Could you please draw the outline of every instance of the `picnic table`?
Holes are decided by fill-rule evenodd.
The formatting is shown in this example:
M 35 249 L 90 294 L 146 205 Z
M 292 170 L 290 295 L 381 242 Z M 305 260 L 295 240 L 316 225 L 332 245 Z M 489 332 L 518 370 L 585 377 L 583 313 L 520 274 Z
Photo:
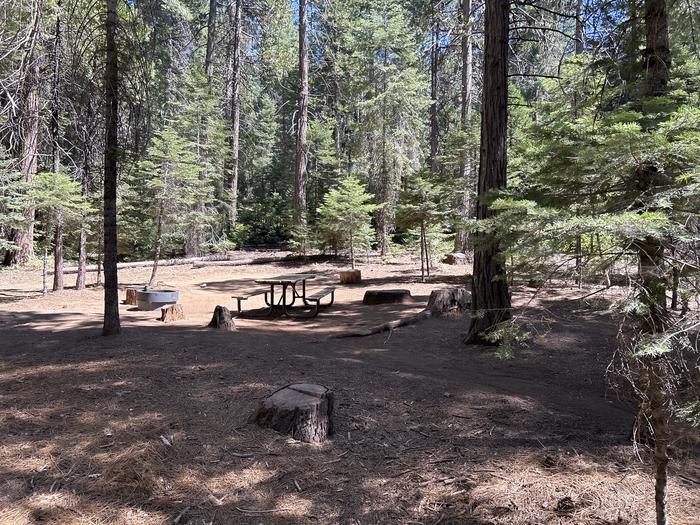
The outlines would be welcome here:
M 297 299 L 301 299 L 306 307 L 308 304 L 306 294 L 306 281 L 315 279 L 316 274 L 288 274 L 267 278 L 259 279 L 254 282 L 261 284 L 270 285 L 270 290 L 269 295 L 265 299 L 269 307 L 268 315 L 271 315 L 275 306 L 282 306 L 284 315 L 291 317 L 288 308 L 294 306 Z M 281 286 L 281 298 L 275 303 L 275 286 Z M 287 290 L 291 288 L 292 294 L 290 303 L 287 302 Z M 301 281 L 301 294 L 297 290 L 297 284 Z
M 330 296 L 330 302 L 326 306 L 333 305 L 335 287 L 327 287 L 307 296 L 306 281 L 315 279 L 315 274 L 300 273 L 283 275 L 255 280 L 256 283 L 269 286 L 269 290 L 260 290 L 241 295 L 234 296 L 238 302 L 238 312 L 242 315 L 241 301 L 245 300 L 256 295 L 263 295 L 268 309 L 255 317 L 261 316 L 265 317 L 273 315 L 275 308 L 281 307 L 283 314 L 287 317 L 315 317 L 319 312 L 321 299 Z M 289 308 L 295 305 L 298 299 L 302 302 L 304 306 L 313 308 L 310 314 L 302 315 L 293 314 Z M 275 287 L 281 287 L 278 300 L 275 294 Z M 291 291 L 291 297 L 288 297 L 288 291 Z M 301 290 L 298 289 L 301 282 Z

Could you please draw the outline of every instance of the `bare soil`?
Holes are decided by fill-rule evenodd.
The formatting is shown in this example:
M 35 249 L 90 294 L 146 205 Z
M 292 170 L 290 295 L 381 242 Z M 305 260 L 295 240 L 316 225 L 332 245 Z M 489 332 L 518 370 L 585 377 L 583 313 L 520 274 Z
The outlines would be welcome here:
M 514 299 L 536 328 L 528 348 L 518 350 L 510 361 L 497 359 L 492 348 L 462 345 L 465 318 L 451 315 L 365 338 L 331 339 L 330 335 L 420 312 L 433 288 L 466 284 L 465 267 L 442 266 L 429 283 L 421 284 L 415 261 L 400 260 L 362 266 L 361 285 L 337 285 L 339 265 L 327 263 L 202 268 L 162 267 L 160 280 L 180 290 L 186 319 L 168 324 L 157 321 L 158 314 L 121 306 L 122 335 L 101 338 L 102 290 L 96 287 L 41 296 L 41 275 L 35 271 L 0 271 L 0 524 L 308 524 L 647 524 L 653 522 L 653 486 L 648 450 L 636 451 L 629 440 L 635 405 L 620 399 L 606 387 L 605 372 L 615 345 L 615 323 L 607 316 L 576 300 L 588 290 L 546 288 L 531 302 L 532 289 L 514 287 Z M 225 334 L 206 328 L 216 304 L 235 308 L 231 294 L 257 287 L 252 279 L 293 271 L 318 274 L 311 288 L 336 284 L 336 304 L 313 320 L 236 319 L 237 331 Z M 284 385 L 301 382 L 319 383 L 335 391 L 337 433 L 324 445 L 306 445 L 248 422 L 262 398 Z M 672 524 L 700 524 L 700 460 L 696 448 L 675 446 L 670 485 Z M 410 288 L 415 304 L 361 305 L 366 288 Z M 150 268 L 120 271 L 121 285 L 146 283 Z M 263 305 L 260 295 L 250 301 L 253 307 Z

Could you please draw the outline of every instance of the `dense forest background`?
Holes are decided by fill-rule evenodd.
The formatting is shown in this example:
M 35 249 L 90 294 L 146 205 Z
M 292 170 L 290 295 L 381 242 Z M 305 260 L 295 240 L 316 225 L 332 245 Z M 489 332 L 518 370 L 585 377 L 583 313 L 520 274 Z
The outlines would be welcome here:
M 345 210 L 323 203 L 329 191 L 349 176 L 362 183 L 351 190 L 371 195 L 371 222 L 356 239 L 356 251 L 424 250 L 433 259 L 451 250 L 468 252 L 478 173 L 484 27 L 483 4 L 469 1 L 411 0 L 287 2 L 275 1 L 140 1 L 119 2 L 117 40 L 119 59 L 119 259 L 128 260 L 219 252 L 243 246 L 290 244 L 299 251 L 348 249 L 348 239 L 336 225 Z M 508 107 L 509 193 L 500 201 L 514 264 L 524 253 L 531 269 L 533 255 L 573 254 L 578 271 L 583 271 L 583 259 L 606 253 L 605 237 L 633 202 L 624 193 L 625 180 L 646 159 L 662 165 L 665 175 L 696 184 L 699 60 L 697 29 L 700 11 L 694 0 L 670 3 L 667 20 L 673 58 L 669 88 L 660 99 L 645 92 L 645 11 L 643 2 L 579 0 L 513 4 L 510 14 Z M 105 5 L 101 2 L 62 0 L 21 0 L 3 4 L 0 73 L 0 248 L 6 265 L 27 261 L 41 248 L 80 262 L 100 260 L 104 130 Z M 567 222 L 543 243 L 532 236 L 514 238 L 510 217 L 523 232 L 554 221 L 550 213 Z M 591 215 L 604 224 L 586 224 Z

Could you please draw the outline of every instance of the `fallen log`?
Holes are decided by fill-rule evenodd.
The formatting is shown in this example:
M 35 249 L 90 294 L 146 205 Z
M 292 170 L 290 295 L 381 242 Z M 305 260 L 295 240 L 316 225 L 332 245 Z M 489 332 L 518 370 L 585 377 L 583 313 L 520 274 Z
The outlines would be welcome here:
M 208 261 L 214 261 L 218 260 L 225 261 L 229 261 L 229 256 L 224 254 L 200 257 L 165 259 L 159 261 L 159 267 L 164 266 L 189 265 L 197 262 Z M 134 261 L 136 262 L 117 263 L 117 270 L 121 269 L 145 267 L 152 267 L 155 261 Z M 63 274 L 78 274 L 78 267 L 64 267 Z M 98 265 L 86 265 L 86 272 L 94 272 L 98 271 Z M 49 271 L 48 274 L 53 274 L 53 271 Z
M 257 258 L 250 258 L 230 260 L 202 261 L 193 262 L 193 268 L 197 269 L 201 268 L 219 266 L 241 266 L 263 264 L 283 262 L 292 260 L 296 260 L 294 258 L 286 257 L 261 257 Z
M 424 310 L 413 316 L 392 321 L 364 329 L 354 330 L 331 335 L 332 338 L 364 337 L 416 323 L 434 316 L 439 316 L 446 312 L 455 310 L 459 311 L 463 311 L 469 308 L 471 299 L 470 292 L 464 287 L 454 288 L 438 289 L 432 291 L 427 305 Z

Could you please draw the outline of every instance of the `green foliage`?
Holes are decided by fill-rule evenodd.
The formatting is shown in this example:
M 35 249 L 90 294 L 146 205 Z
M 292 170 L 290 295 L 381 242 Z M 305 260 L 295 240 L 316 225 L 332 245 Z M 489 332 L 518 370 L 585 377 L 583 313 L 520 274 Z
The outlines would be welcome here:
M 320 242 L 324 248 L 329 247 L 336 251 L 346 248 L 350 254 L 352 268 L 355 268 L 355 257 L 358 252 L 368 252 L 375 237 L 374 231 L 371 224 L 371 214 L 382 205 L 370 203 L 375 197 L 366 191 L 365 185 L 355 176 L 348 176 L 341 180 L 339 184 L 325 195 L 322 205 L 318 208 L 317 213 L 319 217 L 318 232 Z
M 156 245 L 158 234 L 158 222 L 161 226 L 160 234 L 167 250 L 173 251 L 184 242 L 183 238 L 192 230 L 192 226 L 206 224 L 208 213 L 197 208 L 196 204 L 201 200 L 201 192 L 208 190 L 203 187 L 195 144 L 181 135 L 173 125 L 167 125 L 163 132 L 155 137 L 146 157 L 127 178 L 127 185 L 124 189 L 122 200 L 123 220 L 128 226 L 125 230 L 126 237 L 123 241 L 131 243 L 133 252 L 146 252 L 148 247 Z
M 496 356 L 500 359 L 509 359 L 513 357 L 516 349 L 527 347 L 528 342 L 531 338 L 531 333 L 525 330 L 520 324 L 513 320 L 509 320 L 501 323 L 488 332 L 484 334 L 485 340 L 490 343 L 498 346 Z
M 24 222 L 24 218 L 21 212 L 26 198 L 24 194 L 26 189 L 25 185 L 22 181 L 22 174 L 12 169 L 11 168 L 11 161 L 5 157 L 4 151 L 0 148 L 0 250 L 12 250 L 16 248 L 14 243 L 6 239 L 5 234 L 14 228 L 21 226 Z
M 445 191 L 443 187 L 428 178 L 428 174 L 414 176 L 406 185 L 400 197 L 400 202 L 397 212 L 397 225 L 407 230 L 407 244 L 412 250 L 421 253 L 421 267 L 423 272 L 428 265 L 428 275 L 434 260 L 449 250 L 448 240 L 450 236 L 444 232 L 446 219 L 449 214 L 449 200 L 445 198 Z
M 34 177 L 26 197 L 32 202 L 36 209 L 48 212 L 46 222 L 50 224 L 55 220 L 59 219 L 65 222 L 75 221 L 80 218 L 82 213 L 92 211 L 81 192 L 80 186 L 65 173 L 41 172 Z
M 676 416 L 680 419 L 691 424 L 692 426 L 696 427 L 700 427 L 700 401 L 693 401 L 685 403 L 676 410 Z
M 271 245 L 279 243 L 287 239 L 289 234 L 288 227 L 291 214 L 287 201 L 281 194 L 273 192 L 260 200 L 241 208 L 239 214 L 240 223 L 245 225 L 238 239 L 234 239 L 242 244 L 261 245 Z

